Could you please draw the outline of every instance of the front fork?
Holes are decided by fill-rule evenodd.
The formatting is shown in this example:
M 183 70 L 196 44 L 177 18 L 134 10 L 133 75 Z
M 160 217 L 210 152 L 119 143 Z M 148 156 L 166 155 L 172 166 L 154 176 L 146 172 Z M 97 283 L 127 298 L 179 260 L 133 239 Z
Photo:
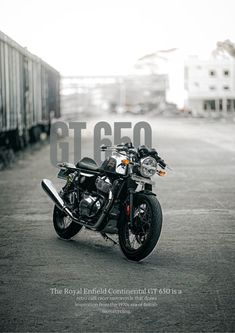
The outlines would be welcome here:
M 130 209 L 130 223 L 133 228 L 133 219 L 134 221 L 133 212 L 134 212 L 133 205 L 133 198 L 135 190 L 134 189 L 130 189 L 129 192 Z
M 129 188 L 129 204 L 130 206 L 129 213 L 130 224 L 133 228 L 134 224 L 134 213 L 133 204 L 134 194 L 139 192 L 144 191 L 146 193 L 152 193 L 152 185 L 148 184 L 146 184 L 140 183 L 142 184 L 138 184 L 136 188 Z

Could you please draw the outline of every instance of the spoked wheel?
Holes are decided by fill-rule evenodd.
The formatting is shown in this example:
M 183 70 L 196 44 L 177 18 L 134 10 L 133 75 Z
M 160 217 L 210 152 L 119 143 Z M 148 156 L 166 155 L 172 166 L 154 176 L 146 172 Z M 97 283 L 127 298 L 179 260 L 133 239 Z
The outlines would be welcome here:
M 161 207 L 156 197 L 152 195 L 139 194 L 134 197 L 133 210 L 133 224 L 130 223 L 130 219 L 128 215 L 125 210 L 120 221 L 119 226 L 119 243 L 122 251 L 127 258 L 134 261 L 139 261 L 147 257 L 154 249 L 158 241 L 161 232 L 162 222 L 162 214 Z
M 135 250 L 139 248 L 143 245 L 146 240 L 150 230 L 151 209 L 148 204 L 144 203 L 145 204 L 140 204 L 139 207 L 138 207 L 134 209 L 133 220 L 134 225 L 132 227 L 129 221 L 128 224 L 128 228 L 126 228 L 126 240 L 128 245 L 130 249 L 135 249 Z
M 71 218 L 65 214 L 56 206 L 54 207 L 53 218 L 53 222 L 56 233 L 62 238 L 65 239 L 69 239 L 74 236 L 81 230 L 82 226 L 77 223 L 73 222 Z

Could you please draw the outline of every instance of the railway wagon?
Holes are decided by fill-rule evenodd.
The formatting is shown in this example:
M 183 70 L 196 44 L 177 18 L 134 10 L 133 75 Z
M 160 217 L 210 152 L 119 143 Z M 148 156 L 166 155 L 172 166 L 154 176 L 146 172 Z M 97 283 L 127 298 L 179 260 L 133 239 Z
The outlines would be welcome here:
M 46 133 L 49 135 L 51 119 L 60 117 L 60 74 L 40 58 L 34 55 L 0 31 L 0 147 L 5 146 L 17 150 L 22 149 L 30 143 L 40 140 L 41 133 Z

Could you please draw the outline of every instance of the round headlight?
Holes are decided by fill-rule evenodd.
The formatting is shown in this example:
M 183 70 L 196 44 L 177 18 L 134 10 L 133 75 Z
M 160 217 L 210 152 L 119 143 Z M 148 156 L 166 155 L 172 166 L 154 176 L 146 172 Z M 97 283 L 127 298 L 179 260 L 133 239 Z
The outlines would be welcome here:
M 140 174 L 144 177 L 149 177 L 153 176 L 156 173 L 157 169 L 157 164 L 156 160 L 152 157 L 145 157 L 140 160 Z

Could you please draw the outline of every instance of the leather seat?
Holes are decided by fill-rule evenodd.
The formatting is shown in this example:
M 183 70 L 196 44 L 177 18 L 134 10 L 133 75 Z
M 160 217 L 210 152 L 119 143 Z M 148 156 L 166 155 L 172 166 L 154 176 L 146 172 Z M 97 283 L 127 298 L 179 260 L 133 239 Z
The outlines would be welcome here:
M 77 168 L 85 169 L 93 171 L 99 171 L 99 167 L 96 162 L 92 159 L 88 157 L 85 157 L 81 159 L 76 165 Z

